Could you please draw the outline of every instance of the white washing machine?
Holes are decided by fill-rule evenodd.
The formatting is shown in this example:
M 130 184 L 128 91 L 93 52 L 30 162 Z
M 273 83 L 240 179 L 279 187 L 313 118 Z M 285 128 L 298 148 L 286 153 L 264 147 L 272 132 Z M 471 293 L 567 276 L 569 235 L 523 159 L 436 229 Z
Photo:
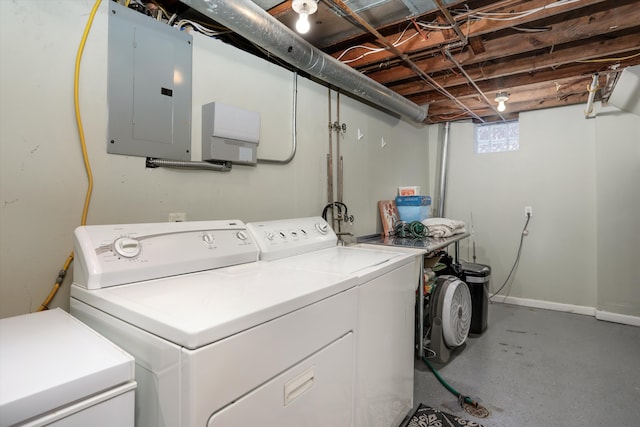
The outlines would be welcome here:
M 131 356 L 61 309 L 0 319 L 0 427 L 15 426 L 97 427 L 134 427 L 134 396 L 136 385 L 134 378 L 134 360 Z
M 261 251 L 261 259 L 277 264 L 306 270 L 311 278 L 318 274 L 329 272 L 356 278 L 358 299 L 356 338 L 356 360 L 354 425 L 358 427 L 397 427 L 413 406 L 415 297 L 419 276 L 415 261 L 419 254 L 344 246 L 336 246 L 337 237 L 327 223 L 319 217 L 247 223 L 248 230 L 255 236 Z
M 353 417 L 354 330 L 356 323 L 356 280 L 332 273 L 317 274 L 312 277 L 300 270 L 258 261 L 258 248 L 242 221 L 203 221 L 193 222 L 79 227 L 75 232 L 76 264 L 71 292 L 71 313 L 134 355 L 136 362 L 137 397 L 136 402 L 136 425 L 148 427 L 222 427 L 256 425 L 285 427 L 312 426 L 351 426 Z

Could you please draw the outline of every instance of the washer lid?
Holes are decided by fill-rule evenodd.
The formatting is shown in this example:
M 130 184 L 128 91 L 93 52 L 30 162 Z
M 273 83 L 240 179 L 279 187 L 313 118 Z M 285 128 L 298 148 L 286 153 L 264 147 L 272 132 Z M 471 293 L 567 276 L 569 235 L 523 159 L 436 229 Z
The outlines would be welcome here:
M 178 345 L 193 349 L 219 340 L 309 305 L 355 286 L 355 279 L 331 273 L 318 273 L 314 274 L 265 262 L 256 262 L 231 267 L 96 290 L 89 290 L 73 285 L 71 293 L 73 297 Z
M 61 309 L 0 319 L 0 426 L 8 426 L 46 413 L 133 380 L 135 363 L 133 357 Z
M 415 259 L 415 254 L 408 254 L 400 252 L 386 251 L 353 247 L 336 246 L 331 248 L 291 257 L 276 261 L 274 263 L 315 272 L 324 271 L 357 277 L 358 283 L 364 283 L 389 271 L 411 262 Z

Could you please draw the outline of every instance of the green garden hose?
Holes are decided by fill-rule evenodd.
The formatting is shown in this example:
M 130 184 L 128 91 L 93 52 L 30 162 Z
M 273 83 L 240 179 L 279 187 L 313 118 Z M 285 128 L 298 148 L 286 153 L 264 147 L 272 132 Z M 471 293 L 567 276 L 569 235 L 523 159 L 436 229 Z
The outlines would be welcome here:
M 435 368 L 429 362 L 426 357 L 422 357 L 422 359 L 430 369 L 442 385 L 450 392 L 457 397 L 461 407 L 463 402 L 477 407 L 479 404 L 468 396 L 464 396 L 460 393 L 443 379 Z

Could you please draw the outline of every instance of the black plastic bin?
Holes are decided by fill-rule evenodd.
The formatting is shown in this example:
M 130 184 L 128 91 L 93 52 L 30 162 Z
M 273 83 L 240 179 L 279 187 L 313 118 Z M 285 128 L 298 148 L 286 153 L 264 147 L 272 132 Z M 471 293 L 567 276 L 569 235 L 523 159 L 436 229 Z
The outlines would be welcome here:
M 489 289 L 490 278 L 491 272 L 491 268 L 487 265 L 463 262 L 461 265 L 461 278 L 467 285 L 471 294 L 472 306 L 472 313 L 470 329 L 470 333 L 477 334 L 483 333 L 487 327 L 488 311 Z

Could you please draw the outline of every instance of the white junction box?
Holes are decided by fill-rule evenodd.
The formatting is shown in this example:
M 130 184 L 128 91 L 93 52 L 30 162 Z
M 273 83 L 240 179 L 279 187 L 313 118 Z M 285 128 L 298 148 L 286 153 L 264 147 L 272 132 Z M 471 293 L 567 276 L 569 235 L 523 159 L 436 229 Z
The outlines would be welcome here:
M 260 137 L 260 116 L 258 112 L 250 111 L 216 102 L 202 105 L 202 160 L 229 161 L 235 163 L 254 165 L 257 163 L 257 147 Z

